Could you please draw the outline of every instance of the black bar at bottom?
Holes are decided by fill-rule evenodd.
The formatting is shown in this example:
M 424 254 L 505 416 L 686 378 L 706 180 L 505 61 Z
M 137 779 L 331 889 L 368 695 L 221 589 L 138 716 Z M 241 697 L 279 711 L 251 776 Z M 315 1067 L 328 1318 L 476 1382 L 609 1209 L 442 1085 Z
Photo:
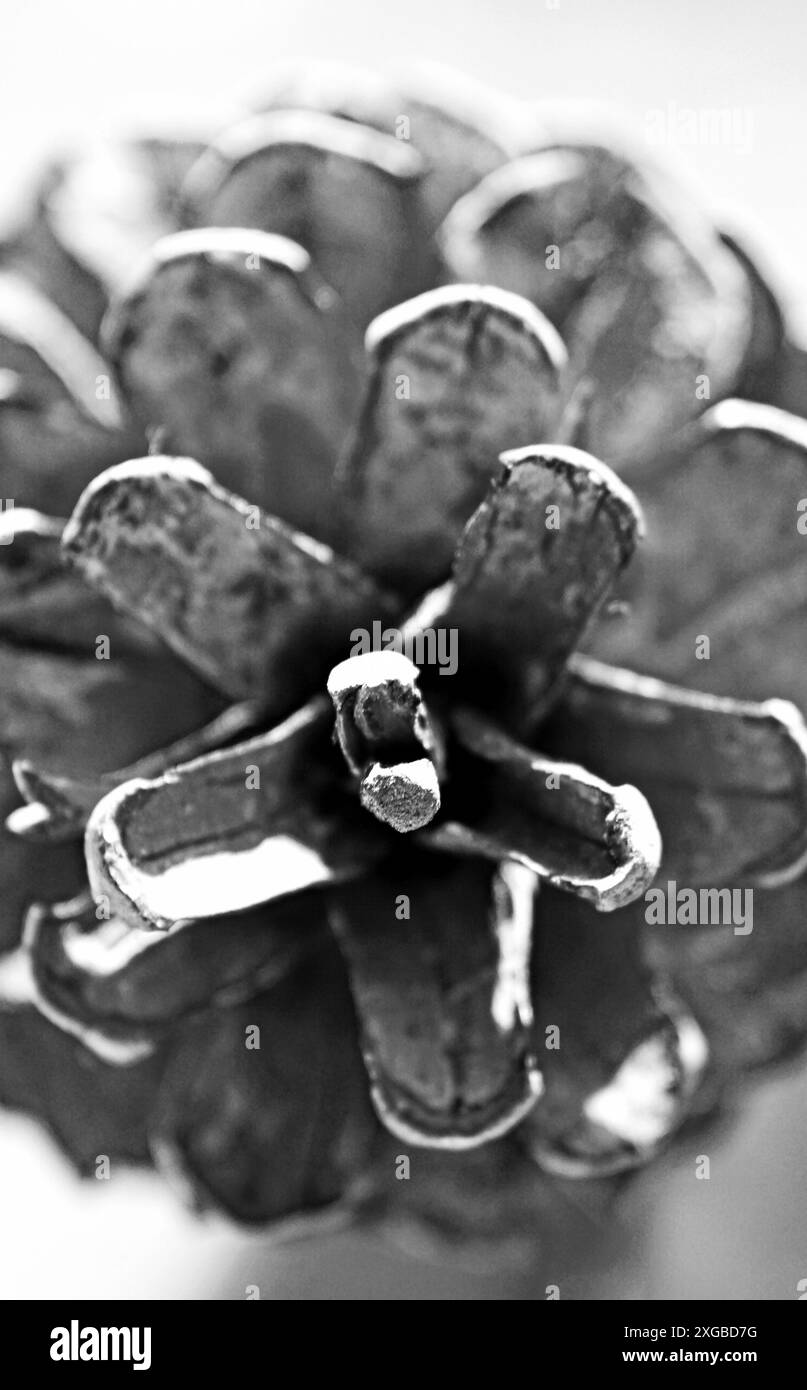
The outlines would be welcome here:
M 27 1377 L 57 1381 L 70 1377 L 138 1375 L 175 1386 L 179 1367 L 185 1382 L 196 1372 L 208 1382 L 216 1376 L 261 1372 L 273 1380 L 292 1355 L 298 1368 L 311 1351 L 310 1332 L 301 1338 L 299 1329 L 265 1303 L 263 1308 L 235 1302 L 44 1302 L 0 1305 L 0 1346 L 14 1348 Z M 534 1349 L 536 1375 L 541 1367 L 540 1345 L 553 1348 L 544 1369 L 564 1363 L 570 1375 L 590 1368 L 600 1376 L 621 1375 L 628 1384 L 633 1373 L 697 1366 L 718 1367 L 754 1366 L 770 1374 L 783 1362 L 799 1365 L 805 1326 L 803 1310 L 784 1302 L 590 1303 L 558 1300 L 531 1314 L 524 1332 Z M 366 1335 L 366 1371 L 381 1338 L 401 1338 L 376 1322 Z M 342 1330 L 333 1349 L 344 1348 L 347 1331 L 353 1356 L 359 1351 L 362 1328 Z M 463 1337 L 447 1329 L 446 1354 L 462 1357 Z M 478 1330 L 467 1338 L 468 1353 L 477 1342 Z M 314 1339 L 326 1356 L 325 1339 Z

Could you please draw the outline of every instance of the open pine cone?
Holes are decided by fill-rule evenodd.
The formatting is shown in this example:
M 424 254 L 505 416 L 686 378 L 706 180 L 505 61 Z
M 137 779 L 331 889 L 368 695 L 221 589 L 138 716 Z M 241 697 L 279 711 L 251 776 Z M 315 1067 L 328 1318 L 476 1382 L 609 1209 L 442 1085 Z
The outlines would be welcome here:
M 37 234 L 9 243 L 0 294 L 0 462 L 14 503 L 0 534 L 0 739 L 6 752 L 0 941 L 0 1098 L 41 1116 L 82 1169 L 99 1157 L 154 1162 L 183 1178 L 199 1203 L 265 1223 L 331 1206 L 390 1222 L 419 1220 L 461 1239 L 528 1236 L 555 1219 L 566 1180 L 607 1180 L 653 1157 L 688 1118 L 706 1115 L 746 1071 L 799 1047 L 807 1031 L 807 939 L 802 912 L 807 816 L 804 705 L 802 500 L 807 491 L 807 424 L 771 406 L 799 393 L 801 365 L 774 301 L 746 258 L 621 155 L 551 139 L 511 160 L 498 139 L 434 105 L 367 86 L 308 85 L 296 77 L 198 160 L 176 201 L 190 227 L 159 240 L 107 313 L 99 345 L 90 346 L 110 277 L 85 266 L 93 294 L 79 295 L 58 235 L 73 176 L 64 170 L 36 211 Z M 678 912 L 678 889 L 697 902 L 721 903 L 721 926 Z M 710 400 L 741 390 L 769 404 Z M 66 525 L 42 514 L 76 506 Z

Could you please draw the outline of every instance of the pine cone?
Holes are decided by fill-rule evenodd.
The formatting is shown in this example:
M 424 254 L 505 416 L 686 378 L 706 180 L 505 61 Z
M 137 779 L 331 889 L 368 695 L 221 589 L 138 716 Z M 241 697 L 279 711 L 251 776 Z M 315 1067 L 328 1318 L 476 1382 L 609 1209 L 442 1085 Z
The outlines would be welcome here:
M 82 1169 L 99 1155 L 153 1163 L 180 1177 L 197 1202 L 261 1224 L 321 1210 L 518 1245 L 568 1218 L 581 1182 L 597 1203 L 686 1124 L 707 1116 L 749 1070 L 801 1046 L 807 1027 L 807 944 L 800 912 L 807 841 L 807 742 L 798 708 L 807 693 L 795 653 L 802 601 L 800 504 L 807 479 L 807 426 L 776 408 L 710 399 L 747 388 L 769 402 L 789 345 L 774 301 L 746 258 L 623 156 L 547 139 L 543 150 L 518 154 L 465 119 L 369 86 L 309 88 L 294 78 L 266 100 L 268 109 L 202 155 L 178 201 L 192 226 L 160 240 L 108 310 L 100 340 L 123 403 L 99 454 L 71 427 L 51 450 L 34 448 L 40 417 L 15 395 L 52 355 L 47 334 L 32 338 L 0 418 L 3 465 L 18 502 L 0 532 L 0 738 L 6 752 L 0 976 L 0 1098 L 39 1115 Z M 93 347 L 42 375 L 85 397 L 105 374 Z M 67 526 L 27 507 L 76 500 Z M 412 120 L 405 140 L 388 133 L 394 110 Z

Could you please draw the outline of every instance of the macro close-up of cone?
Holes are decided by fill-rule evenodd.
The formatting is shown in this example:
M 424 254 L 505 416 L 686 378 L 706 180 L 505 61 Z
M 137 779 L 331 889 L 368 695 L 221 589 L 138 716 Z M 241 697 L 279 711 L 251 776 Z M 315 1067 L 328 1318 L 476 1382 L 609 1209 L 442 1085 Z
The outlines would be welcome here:
M 303 61 L 277 69 L 232 124 L 189 135 L 165 126 L 53 157 L 0 245 L 0 1103 L 35 1119 L 78 1173 L 92 1177 L 99 1159 L 156 1170 L 176 1202 L 283 1240 L 333 1227 L 367 1232 L 462 1269 L 468 1258 L 524 1268 L 548 1243 L 570 1248 L 587 1222 L 607 1231 L 641 1171 L 693 1135 L 729 1134 L 747 1094 L 807 1042 L 807 361 L 782 301 L 739 238 L 723 229 L 663 158 L 564 124 L 563 113 L 463 84 Z

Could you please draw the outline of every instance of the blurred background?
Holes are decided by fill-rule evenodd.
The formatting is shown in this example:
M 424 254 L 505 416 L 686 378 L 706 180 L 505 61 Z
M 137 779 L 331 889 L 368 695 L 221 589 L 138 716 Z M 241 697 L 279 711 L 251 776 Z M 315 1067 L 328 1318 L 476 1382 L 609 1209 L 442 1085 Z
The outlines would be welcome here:
M 455 67 L 518 98 L 567 102 L 572 111 L 595 102 L 594 127 L 614 125 L 682 173 L 725 228 L 739 233 L 780 293 L 801 336 L 807 332 L 807 187 L 803 165 L 807 116 L 802 59 L 807 47 L 807 10 L 801 0 L 736 0 L 548 0 L 408 0 L 404 6 L 380 6 L 372 0 L 298 0 L 284 7 L 269 0 L 229 0 L 222 6 L 191 0 L 72 0 L 6 0 L 3 11 L 0 111 L 0 220 L 13 207 L 43 157 L 67 150 L 74 141 L 169 119 L 210 131 L 243 112 L 277 61 L 308 56 L 388 69 L 425 60 Z M 544 1299 L 546 1284 L 559 1284 L 561 1299 L 793 1299 L 807 1272 L 807 1209 L 803 1155 L 807 1152 L 807 1070 L 793 1066 L 748 1094 L 741 1121 L 721 1135 L 682 1146 L 634 1184 L 608 1230 L 593 1230 L 590 1252 L 567 1268 L 545 1267 L 539 1250 L 529 1273 L 446 1267 L 415 1250 L 393 1251 L 374 1238 L 331 1234 L 303 1243 L 269 1249 L 264 1237 L 240 1234 L 218 1220 L 198 1222 L 158 1180 L 120 1172 L 107 1181 L 78 1183 L 34 1124 L 18 1117 L 0 1116 L 0 1298 L 244 1298 L 247 1285 L 258 1285 L 263 1299 Z M 718 112 L 717 139 L 694 139 L 690 113 Z M 711 1178 L 697 1181 L 695 1157 L 708 1152 Z

